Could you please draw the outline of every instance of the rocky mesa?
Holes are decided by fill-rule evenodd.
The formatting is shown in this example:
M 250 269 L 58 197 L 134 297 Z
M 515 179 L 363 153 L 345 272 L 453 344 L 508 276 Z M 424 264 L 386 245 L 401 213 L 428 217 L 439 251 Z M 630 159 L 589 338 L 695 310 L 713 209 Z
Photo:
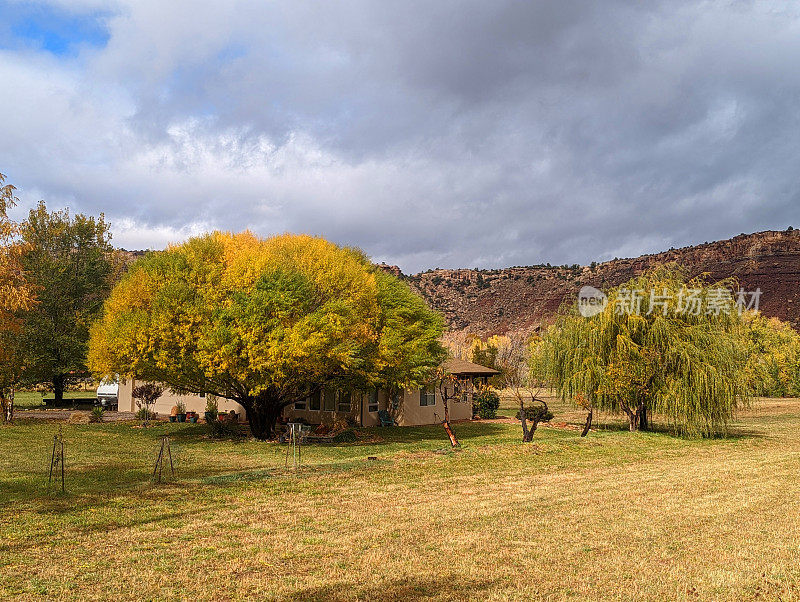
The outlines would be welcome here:
M 564 301 L 575 297 L 582 286 L 589 285 L 603 290 L 618 285 L 657 264 L 675 262 L 687 268 L 691 276 L 706 274 L 712 282 L 733 276 L 746 291 L 761 290 L 760 309 L 766 315 L 779 317 L 800 329 L 800 230 L 789 229 L 785 231 L 768 231 L 740 235 L 733 238 L 626 259 L 620 259 L 584 266 L 554 266 L 546 265 L 520 266 L 490 270 L 460 269 L 437 269 L 406 276 L 395 266 L 381 265 L 384 269 L 402 277 L 435 308 L 443 313 L 452 330 L 470 332 L 482 336 L 519 331 L 526 332 L 534 331 L 551 322 L 558 309 Z

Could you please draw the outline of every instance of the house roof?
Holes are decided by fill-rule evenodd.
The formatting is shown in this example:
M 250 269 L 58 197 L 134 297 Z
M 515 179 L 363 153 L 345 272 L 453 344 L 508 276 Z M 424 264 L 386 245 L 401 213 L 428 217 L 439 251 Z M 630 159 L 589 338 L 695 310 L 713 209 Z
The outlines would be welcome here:
M 443 363 L 443 367 L 451 374 L 462 376 L 492 376 L 501 373 L 494 369 L 460 359 L 454 358 L 449 358 Z

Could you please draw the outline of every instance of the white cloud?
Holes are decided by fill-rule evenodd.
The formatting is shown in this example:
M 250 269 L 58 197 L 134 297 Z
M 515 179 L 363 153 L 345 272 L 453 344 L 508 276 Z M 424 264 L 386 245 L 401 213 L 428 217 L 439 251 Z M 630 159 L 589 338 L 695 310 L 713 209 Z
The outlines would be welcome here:
M 76 57 L 54 57 L 44 53 L 0 51 L 0 78 L 9 84 L 0 99 L 0 168 L 19 188 L 26 207 L 43 197 L 54 207 L 69 205 L 74 211 L 105 212 L 121 246 L 157 248 L 206 228 L 251 229 L 264 235 L 287 230 L 321 234 L 412 270 L 429 267 L 584 262 L 621 253 L 634 254 L 771 227 L 786 227 L 796 215 L 799 77 L 793 67 L 800 55 L 798 15 L 779 3 L 653 3 L 646 5 L 610 2 L 600 9 L 585 3 L 398 3 L 104 2 L 58 2 L 74 14 L 101 13 L 111 35 L 105 48 L 84 47 Z

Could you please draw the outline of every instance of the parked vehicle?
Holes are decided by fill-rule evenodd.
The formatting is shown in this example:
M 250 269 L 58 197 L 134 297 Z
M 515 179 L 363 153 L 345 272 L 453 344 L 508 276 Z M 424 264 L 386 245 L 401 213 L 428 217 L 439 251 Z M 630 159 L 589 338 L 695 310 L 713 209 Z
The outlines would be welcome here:
M 118 406 L 118 401 L 119 385 L 116 380 L 104 379 L 97 388 L 97 400 L 100 405 L 105 408 L 112 408 L 116 409 Z

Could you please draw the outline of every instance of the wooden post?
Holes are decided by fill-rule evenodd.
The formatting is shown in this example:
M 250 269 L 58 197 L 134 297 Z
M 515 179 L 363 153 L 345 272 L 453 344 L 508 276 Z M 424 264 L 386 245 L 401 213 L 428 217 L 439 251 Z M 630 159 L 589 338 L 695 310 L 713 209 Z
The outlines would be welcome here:
M 54 436 L 48 480 L 48 491 L 52 484 L 54 470 L 58 475 L 59 466 L 60 464 L 61 489 L 62 493 L 65 493 L 65 458 L 63 434 L 60 426 L 59 428 L 59 432 Z
M 161 443 L 156 461 L 154 467 L 153 476 L 152 478 L 154 482 L 160 483 L 162 480 L 164 460 L 165 452 L 169 460 L 171 476 L 175 478 L 175 473 L 171 450 L 170 440 L 168 435 L 163 435 L 161 438 Z

